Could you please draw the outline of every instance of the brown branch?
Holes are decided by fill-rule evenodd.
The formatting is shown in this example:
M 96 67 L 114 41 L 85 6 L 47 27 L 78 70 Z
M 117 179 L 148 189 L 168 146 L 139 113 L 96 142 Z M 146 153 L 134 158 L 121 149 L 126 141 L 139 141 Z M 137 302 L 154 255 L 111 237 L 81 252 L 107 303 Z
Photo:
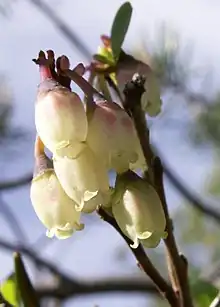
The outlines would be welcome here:
M 105 96 L 103 95 L 98 91 L 86 80 L 76 72 L 74 70 L 66 69 L 62 71 L 67 76 L 79 86 L 84 93 L 84 94 L 88 96 L 92 95 L 96 95 L 100 97 L 101 98 L 106 100 Z
M 46 260 L 41 258 L 32 250 L 24 246 L 10 243 L 0 238 L 0 248 L 6 249 L 8 251 L 13 252 L 18 251 L 25 256 L 31 259 L 36 265 L 48 270 L 52 273 L 59 278 L 59 283 L 57 287 L 53 288 L 44 286 L 45 287 L 38 287 L 37 292 L 40 299 L 45 298 L 54 297 L 60 299 L 66 299 L 71 297 L 96 293 L 121 292 L 127 292 L 150 293 L 156 296 L 158 292 L 156 288 L 151 282 L 143 281 L 139 279 L 134 279 L 130 280 L 126 279 L 118 278 L 107 280 L 85 281 L 79 281 L 67 275 L 62 272 L 54 265 Z
M 28 241 L 28 239 L 22 227 L 19 223 L 13 212 L 10 208 L 7 203 L 5 203 L 0 194 L 0 213 L 4 218 L 6 221 L 8 225 L 9 229 L 13 231 L 15 238 L 17 238 L 20 242 L 27 243 Z
M 199 197 L 195 195 L 195 193 L 190 191 L 183 183 L 178 177 L 177 175 L 172 172 L 170 168 L 164 160 L 163 158 L 162 161 L 164 172 L 168 179 L 171 183 L 184 198 L 189 201 L 189 204 L 191 204 L 193 208 L 197 209 L 199 211 L 209 217 L 219 224 L 220 222 L 220 212 L 213 208 L 212 208 L 211 204 L 208 204 L 205 202 Z M 158 152 L 157 148 L 155 152 Z
M 157 295 L 159 294 L 155 286 L 151 282 L 143 281 L 139 279 L 130 279 L 130 280 L 123 278 L 106 279 L 108 280 L 103 279 L 99 280 L 82 282 L 83 281 L 73 281 L 68 287 L 64 287 L 60 286 L 54 288 L 48 287 L 37 288 L 37 293 L 40 298 L 51 298 L 66 299 L 71 298 L 76 296 L 96 294 L 98 293 L 105 294 L 110 292 L 121 293 L 125 292 L 136 293 L 149 293 L 153 295 Z
M 7 241 L 1 238 L 0 241 L 0 248 L 4 249 L 11 252 L 18 252 L 24 255 L 29 258 L 34 262 L 36 266 L 45 268 L 55 275 L 58 275 L 62 277 L 63 281 L 67 282 L 67 283 L 71 280 L 70 277 L 69 277 L 60 271 L 55 265 L 44 259 L 43 259 L 37 255 L 35 251 L 34 251 L 30 248 L 22 245 L 20 244 L 15 244 Z
M 159 157 L 156 157 L 154 163 L 155 185 L 160 196 L 163 205 L 167 223 L 167 228 L 168 236 L 165 240 L 164 239 L 167 251 L 168 259 L 170 259 L 170 267 L 172 275 L 171 278 L 173 278 L 174 286 L 178 289 L 182 304 L 181 306 L 186 307 L 193 306 L 191 296 L 188 280 L 188 275 L 187 273 L 188 267 L 186 259 L 184 256 L 179 254 L 177 246 L 175 240 L 173 232 L 172 222 L 170 218 L 164 190 L 163 177 L 163 168 Z
M 171 273 L 171 283 L 172 281 L 174 290 L 178 289 L 179 302 L 181 307 L 193 307 L 187 276 L 187 263 L 182 255 L 179 254 L 173 233 L 172 224 L 170 219 L 164 191 L 163 178 L 163 168 L 158 157 L 155 158 L 150 146 L 149 133 L 146 123 L 146 120 L 143 120 L 144 116 L 144 113 L 141 108 L 141 96 L 144 91 L 144 81 L 142 77 L 136 74 L 135 80 L 126 84 L 124 92 L 125 98 L 124 108 L 132 115 L 137 132 L 147 164 L 151 172 L 153 173 L 151 177 L 161 199 L 166 217 L 166 229 L 168 233 L 168 238 L 164 239 L 168 255 L 168 265 L 171 269 L 169 273 Z
M 0 191 L 5 190 L 7 190 L 21 187 L 25 185 L 30 183 L 33 177 L 33 175 L 34 174 L 30 173 L 19 178 L 8 181 L 6 181 L 0 182 Z
M 141 244 L 135 249 L 130 246 L 134 243 L 128 238 L 128 237 L 124 235 L 114 218 L 107 214 L 105 210 L 104 209 L 100 207 L 98 210 L 98 214 L 102 217 L 103 220 L 107 222 L 123 237 L 130 249 L 133 254 L 137 260 L 139 265 L 141 268 L 149 277 L 155 284 L 158 290 L 167 300 L 170 304 L 170 306 L 176 307 L 177 306 L 177 300 L 174 292 L 172 288 L 160 274 L 153 265 L 152 263 L 146 254 Z
M 53 9 L 51 9 L 49 5 L 48 5 L 44 2 L 40 0 L 29 0 L 29 2 L 39 9 L 60 31 L 74 47 L 78 49 L 85 57 L 86 58 L 90 60 L 91 58 L 91 53 L 87 47 L 81 40 L 78 36 L 56 13 Z

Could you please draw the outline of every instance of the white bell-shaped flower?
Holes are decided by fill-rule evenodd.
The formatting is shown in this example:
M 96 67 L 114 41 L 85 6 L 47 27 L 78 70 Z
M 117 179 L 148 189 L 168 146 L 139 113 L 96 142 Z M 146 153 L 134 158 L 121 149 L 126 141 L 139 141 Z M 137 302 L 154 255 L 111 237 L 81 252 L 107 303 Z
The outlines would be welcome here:
M 158 194 L 152 186 L 132 172 L 117 176 L 115 195 L 113 196 L 112 207 L 112 212 L 119 226 L 125 235 L 126 235 L 135 243 L 131 246 L 136 249 L 140 242 L 147 247 L 156 247 L 159 243 L 161 238 L 165 238 L 166 234 L 165 229 L 166 225 L 166 221 L 162 205 Z
M 41 82 L 38 88 L 38 93 L 35 105 L 35 121 L 36 129 L 45 146 L 55 155 L 63 156 L 74 157 L 84 148 L 84 141 L 86 140 L 88 129 L 88 124 L 85 109 L 81 100 L 77 94 L 62 86 L 57 82 L 53 78 L 49 67 L 46 66 L 44 62 L 46 60 L 41 58 L 42 63 L 39 61 Z
M 108 203 L 110 193 L 108 173 L 106 167 L 102 162 L 94 153 L 87 145 L 75 159 L 70 159 L 66 157 L 54 157 L 54 168 L 58 178 L 63 188 L 69 197 L 77 203 L 76 208 L 77 210 L 82 211 L 86 213 L 90 213 L 94 211 L 99 205 L 104 205 Z
M 106 164 L 107 168 L 116 170 L 116 172 L 121 173 L 129 169 L 129 164 L 137 162 L 138 156 L 138 146 L 137 137 L 134 125 L 132 120 L 126 112 L 125 110 L 115 103 L 111 102 L 98 102 L 97 106 L 89 123 L 89 127 L 87 139 L 87 142 L 96 155 L 102 158 Z
M 80 224 L 80 212 L 76 212 L 74 201 L 68 197 L 62 188 L 55 173 L 53 169 L 48 169 L 41 174 L 36 177 L 32 180 L 30 196 L 35 211 L 38 217 L 48 230 L 46 234 L 50 237 L 55 236 L 60 239 L 64 239 L 70 237 L 75 230 L 79 230 L 83 229 L 83 224 Z
M 36 147 L 39 154 L 35 155 L 37 168 L 37 172 L 34 177 L 31 184 L 30 195 L 31 201 L 35 211 L 37 215 L 40 220 L 48 230 L 46 234 L 50 237 L 55 236 L 60 239 L 64 239 L 70 237 L 75 230 L 79 230 L 83 229 L 84 225 L 80 223 L 80 212 L 76 212 L 74 201 L 67 196 L 59 182 L 53 168 L 48 168 L 48 159 L 42 151 L 42 147 L 41 142 L 38 137 L 35 146 L 35 154 L 36 152 Z

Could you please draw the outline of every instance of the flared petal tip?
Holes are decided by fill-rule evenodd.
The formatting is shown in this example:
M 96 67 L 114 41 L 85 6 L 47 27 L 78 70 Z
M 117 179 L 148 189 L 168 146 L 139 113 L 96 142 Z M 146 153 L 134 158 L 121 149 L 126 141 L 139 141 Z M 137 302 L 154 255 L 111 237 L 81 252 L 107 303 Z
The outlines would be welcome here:
M 87 191 L 89 190 L 85 191 L 84 196 L 84 201 L 86 202 L 97 196 L 97 195 L 99 191 L 98 190 L 96 191 Z
M 168 235 L 169 234 L 165 231 L 161 233 L 152 233 L 152 235 L 148 238 L 140 240 L 144 247 L 149 248 L 155 248 L 160 244 L 161 240 L 162 239 L 166 239 Z
M 137 237 L 132 245 L 131 243 L 130 246 L 132 249 L 136 249 L 139 245 L 139 241 Z
M 138 233 L 137 236 L 138 238 L 143 240 L 147 239 L 151 237 L 153 233 L 148 231 L 144 231 L 146 232 Z
M 166 239 L 168 236 L 168 232 L 166 231 L 165 230 L 161 236 L 162 239 Z
M 72 144 L 72 142 L 68 140 L 69 141 L 64 141 L 57 145 L 53 155 L 54 159 L 61 157 L 66 157 L 70 159 L 74 159 L 78 157 L 81 152 L 86 148 L 86 144 L 83 142 L 81 142 L 77 141 Z
M 75 223 L 75 225 L 74 225 L 76 230 L 79 231 L 83 230 L 85 227 L 86 226 L 82 223 Z
M 97 208 L 97 204 L 91 200 L 87 202 L 84 202 L 84 201 L 80 204 L 75 205 L 75 210 L 78 212 L 82 212 L 88 214 L 93 213 Z
M 98 190 L 96 191 L 90 191 L 86 190 L 84 194 L 80 204 L 76 204 L 75 207 L 76 211 L 78 212 L 91 213 L 95 211 L 99 205 L 101 205 L 100 195 Z
M 61 240 L 70 238 L 74 232 L 74 229 L 65 230 L 57 229 L 58 228 L 54 229 L 47 230 L 46 235 L 49 238 L 53 238 L 54 236 L 58 239 Z

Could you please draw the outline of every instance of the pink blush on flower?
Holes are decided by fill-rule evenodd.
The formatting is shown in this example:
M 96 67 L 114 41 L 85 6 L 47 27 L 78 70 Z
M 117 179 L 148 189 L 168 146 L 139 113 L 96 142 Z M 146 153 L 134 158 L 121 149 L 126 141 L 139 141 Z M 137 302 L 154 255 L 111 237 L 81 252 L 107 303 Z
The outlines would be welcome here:
M 133 125 L 132 121 L 128 118 L 125 117 L 121 119 L 121 122 L 123 126 L 130 130 L 133 130 Z
M 105 114 L 105 119 L 108 124 L 113 125 L 116 121 L 117 119 L 115 115 L 109 112 L 105 112 L 104 116 Z
M 111 109 L 104 107 L 100 107 L 98 111 L 98 116 L 100 120 L 105 122 L 106 123 L 110 125 L 114 125 L 114 124 L 117 120 L 117 118 L 115 114 L 113 113 Z

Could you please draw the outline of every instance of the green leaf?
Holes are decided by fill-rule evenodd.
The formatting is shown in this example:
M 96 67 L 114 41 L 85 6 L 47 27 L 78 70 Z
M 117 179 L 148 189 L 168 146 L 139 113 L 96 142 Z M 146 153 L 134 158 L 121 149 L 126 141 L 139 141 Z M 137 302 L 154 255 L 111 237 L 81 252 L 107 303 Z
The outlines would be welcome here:
M 192 294 L 195 300 L 196 306 L 201 307 L 206 307 L 210 305 L 213 299 L 214 299 L 218 292 L 218 289 L 210 283 L 206 281 L 199 277 L 200 275 L 198 270 L 194 268 L 191 271 L 190 281 Z
M 121 48 L 125 38 L 130 22 L 132 14 L 132 10 L 133 10 L 131 5 L 130 2 L 125 2 L 119 9 L 117 12 L 112 25 L 111 32 L 111 44 L 113 55 L 116 61 L 118 60 L 120 54 Z
M 113 61 L 111 60 L 107 57 L 99 54 L 95 54 L 94 56 L 93 54 L 93 59 L 98 61 L 104 64 L 113 65 L 114 65 Z
M 18 292 L 24 305 L 24 307 L 40 307 L 40 305 L 38 301 L 37 295 L 25 269 L 25 267 L 19 253 L 15 253 L 14 256 L 14 261 L 16 280 L 16 284 Z
M 0 287 L 1 293 L 6 301 L 8 301 L 11 305 L 16 306 L 17 306 L 16 291 L 16 287 L 15 276 L 13 273 L 11 276 L 6 279 L 3 283 L 1 283 Z
M 108 101 L 112 101 L 111 95 L 109 90 L 104 76 L 102 75 L 98 75 L 97 78 L 97 87 L 99 91 L 103 93 L 103 94 Z
M 200 280 L 198 280 L 196 284 L 193 285 L 192 290 L 193 295 L 197 304 L 197 306 L 201 307 L 205 307 L 210 305 L 213 299 L 214 299 L 218 292 L 218 290 L 213 286 L 207 282 L 204 282 Z

